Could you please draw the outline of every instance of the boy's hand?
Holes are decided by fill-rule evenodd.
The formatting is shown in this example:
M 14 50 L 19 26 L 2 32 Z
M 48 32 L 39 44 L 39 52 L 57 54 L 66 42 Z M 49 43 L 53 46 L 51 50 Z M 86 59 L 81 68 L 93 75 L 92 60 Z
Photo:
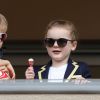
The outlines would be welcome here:
M 83 75 L 75 75 L 71 78 L 73 79 L 72 82 L 74 82 L 76 84 L 83 84 L 90 83 L 90 81 L 89 81 L 83 77 L 81 76 Z
M 33 67 L 28 67 L 25 73 L 26 79 L 34 79 L 35 74 L 34 71 Z
M 26 71 L 25 73 L 26 79 L 34 79 L 35 74 L 34 71 L 33 67 L 34 63 L 34 59 L 33 58 L 29 58 L 31 59 L 28 59 L 28 62 L 29 66 Z

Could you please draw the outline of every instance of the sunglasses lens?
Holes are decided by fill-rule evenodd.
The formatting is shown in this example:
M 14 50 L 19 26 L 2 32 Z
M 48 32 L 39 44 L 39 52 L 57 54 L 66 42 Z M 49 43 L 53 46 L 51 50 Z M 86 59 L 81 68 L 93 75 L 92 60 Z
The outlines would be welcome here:
M 50 38 L 46 38 L 45 40 L 45 44 L 49 47 L 53 47 L 53 46 L 56 40 L 58 45 L 60 47 L 65 47 L 67 43 L 68 40 L 63 38 L 61 38 L 57 40 Z
M 57 42 L 58 46 L 61 47 L 65 47 L 67 43 L 68 40 L 66 39 L 60 38 L 62 39 L 58 39 Z
M 7 34 L 2 34 L 1 37 L 1 41 L 5 41 L 7 37 Z
M 48 38 L 46 39 L 45 40 L 45 44 L 50 47 L 52 47 L 54 44 L 55 40 L 51 39 L 52 38 Z

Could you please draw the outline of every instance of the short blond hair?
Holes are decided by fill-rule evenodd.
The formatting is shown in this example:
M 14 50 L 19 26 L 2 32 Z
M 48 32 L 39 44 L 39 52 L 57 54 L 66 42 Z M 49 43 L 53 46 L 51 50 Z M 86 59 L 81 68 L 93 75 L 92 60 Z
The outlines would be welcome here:
M 8 23 L 5 17 L 5 16 L 0 13 L 0 32 L 2 33 L 6 33 L 8 27 Z
M 57 26 L 58 27 L 63 27 L 67 29 L 69 28 L 71 32 L 72 38 L 73 40 L 77 40 L 78 36 L 77 38 L 77 32 L 78 34 L 76 27 L 75 26 L 71 21 L 67 20 L 53 20 L 55 21 L 51 21 L 48 25 L 46 29 L 46 32 L 45 32 L 47 35 L 48 30 L 52 28 L 53 27 Z

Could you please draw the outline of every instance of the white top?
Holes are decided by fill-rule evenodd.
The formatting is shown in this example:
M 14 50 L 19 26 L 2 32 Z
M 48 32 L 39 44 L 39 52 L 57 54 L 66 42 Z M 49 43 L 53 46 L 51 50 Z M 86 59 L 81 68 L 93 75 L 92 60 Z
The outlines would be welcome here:
M 67 68 L 67 64 L 66 64 L 64 65 L 63 65 L 59 67 L 55 67 L 51 66 L 49 70 L 48 78 L 48 82 L 62 82 L 64 78 L 65 72 Z

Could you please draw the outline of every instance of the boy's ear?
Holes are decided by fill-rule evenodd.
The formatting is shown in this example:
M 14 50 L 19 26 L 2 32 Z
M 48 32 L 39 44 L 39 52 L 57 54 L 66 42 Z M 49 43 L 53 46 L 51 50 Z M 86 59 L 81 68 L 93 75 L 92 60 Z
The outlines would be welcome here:
M 76 50 L 77 45 L 77 41 L 73 41 L 72 44 L 72 51 Z

